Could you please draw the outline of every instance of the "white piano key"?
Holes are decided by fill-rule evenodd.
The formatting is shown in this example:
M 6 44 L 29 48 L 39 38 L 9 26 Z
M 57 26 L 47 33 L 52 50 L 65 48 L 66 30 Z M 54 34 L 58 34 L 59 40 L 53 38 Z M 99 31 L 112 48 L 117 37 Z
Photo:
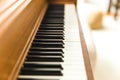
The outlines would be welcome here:
M 45 76 L 33 75 L 20 75 L 18 78 L 31 79 L 60 79 L 62 77 L 60 76 Z
M 75 5 L 70 4 L 66 4 L 65 7 L 65 33 L 64 31 L 65 35 L 65 41 L 64 39 L 65 44 L 64 47 L 65 47 L 63 51 L 64 51 L 65 55 L 64 53 L 65 58 L 64 56 L 64 62 L 66 62 L 62 64 L 64 69 L 63 71 L 64 75 L 61 80 L 87 80 L 86 72 L 85 67 L 84 61 L 83 57 L 81 44 L 80 42 L 80 38 L 79 31 L 78 22 L 76 14 Z
M 70 5 L 66 4 L 65 9 L 65 33 L 64 31 L 65 35 L 65 41 L 80 41 L 80 38 L 78 25 L 77 16 L 74 14 L 76 14 L 75 10 L 75 6 L 70 4 L 68 4 Z

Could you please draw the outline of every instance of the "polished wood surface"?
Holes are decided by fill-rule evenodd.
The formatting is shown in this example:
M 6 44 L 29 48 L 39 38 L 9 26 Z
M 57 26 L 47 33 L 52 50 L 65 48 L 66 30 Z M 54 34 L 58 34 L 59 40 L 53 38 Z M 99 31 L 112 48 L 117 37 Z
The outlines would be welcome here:
M 94 80 L 93 74 L 91 73 L 93 73 L 92 70 L 90 61 L 89 54 L 85 40 L 84 36 L 83 29 L 81 26 L 81 23 L 79 23 L 80 35 L 81 42 L 83 55 L 85 66 L 86 64 L 85 69 L 86 67 L 86 73 L 88 74 L 86 74 L 88 78 L 88 80 Z M 78 18 L 78 20 L 79 20 L 79 19 Z
M 28 49 L 33 36 L 39 23 L 41 21 L 47 6 L 47 2 L 44 0 L 26 0 L 22 2 L 18 1 L 13 5 L 1 14 L 2 16 L 0 24 L 0 57 L 0 71 L 1 75 L 0 76 L 0 80 L 14 80 L 14 79 L 18 73 L 19 70 L 23 61 L 24 61 L 24 58 Z M 12 10 L 14 11 L 11 11 Z
M 8 5 L 4 6 L 0 6 L 2 8 L 0 11 L 0 47 L 0 80 L 14 80 L 16 79 L 20 69 L 22 65 L 27 54 L 29 48 L 39 25 L 41 21 L 42 20 L 48 5 L 48 3 L 57 4 L 66 4 L 66 3 L 70 4 L 70 3 L 74 4 L 78 1 L 76 0 L 40 0 L 24 0 L 18 1 L 14 0 Z M 87 80 L 93 80 L 93 78 L 91 69 L 89 60 L 88 53 L 84 39 L 82 39 L 83 45 L 83 53 L 85 61 L 85 65 L 87 70 L 87 75 L 89 79 Z M 83 34 L 81 34 L 79 35 L 83 36 Z M 9 0 L 4 0 L 7 1 L 11 1 Z M 4 5 L 6 3 L 5 1 Z M 82 38 L 84 37 L 80 37 Z M 1 1 L 2 3 L 2 0 Z

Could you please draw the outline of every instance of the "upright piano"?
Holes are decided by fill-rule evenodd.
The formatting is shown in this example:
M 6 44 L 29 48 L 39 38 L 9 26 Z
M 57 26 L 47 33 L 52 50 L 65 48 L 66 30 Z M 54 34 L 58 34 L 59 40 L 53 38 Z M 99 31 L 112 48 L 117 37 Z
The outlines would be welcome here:
M 93 75 L 89 58 L 89 54 L 85 40 L 84 35 L 80 21 L 78 17 L 77 9 L 76 8 L 77 4 L 77 0 L 0 0 L 0 80 L 94 80 Z

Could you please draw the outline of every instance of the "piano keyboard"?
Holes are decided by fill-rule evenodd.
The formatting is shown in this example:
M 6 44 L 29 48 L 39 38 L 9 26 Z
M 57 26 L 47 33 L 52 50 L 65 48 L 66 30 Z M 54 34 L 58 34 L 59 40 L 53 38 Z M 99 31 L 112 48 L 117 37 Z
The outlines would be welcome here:
M 80 40 L 79 30 L 78 25 L 77 18 L 75 10 L 75 6 L 71 4 L 68 4 L 64 5 L 50 5 L 39 28 L 33 41 L 30 49 L 27 56 L 19 75 L 17 80 L 87 80 L 83 57 L 82 52 Z

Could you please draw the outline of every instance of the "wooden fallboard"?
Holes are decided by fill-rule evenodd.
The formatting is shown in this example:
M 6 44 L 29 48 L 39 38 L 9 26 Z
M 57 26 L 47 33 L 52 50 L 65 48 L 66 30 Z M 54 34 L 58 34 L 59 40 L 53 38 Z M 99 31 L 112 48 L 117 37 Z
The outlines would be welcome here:
M 47 3 L 46 0 L 16 0 L 18 1 L 11 2 L 12 3 L 11 4 L 5 7 L 4 6 L 2 12 L 1 10 L 0 19 L 0 80 L 14 80 L 16 77 L 22 64 L 27 53 L 27 51 L 29 47 L 33 37 L 44 15 L 45 11 L 47 7 Z M 7 1 L 9 1 L 10 3 L 10 0 L 5 0 L 7 5 Z
M 48 5 L 51 4 L 76 4 L 77 2 L 77 0 L 12 0 L 14 1 L 8 0 L 0 0 L 0 4 L 5 4 L 2 6 L 0 6 L 1 10 L 0 11 L 0 80 L 16 80 L 17 76 L 22 65 L 29 49 L 31 45 L 32 41 L 34 38 L 34 37 L 46 11 Z M 91 68 L 89 64 L 84 64 L 87 66 Z M 87 52 L 85 49 L 83 54 Z M 93 78 L 89 79 L 87 80 L 93 80 Z M 85 62 L 89 60 L 86 59 Z M 87 57 L 89 56 L 86 53 Z M 92 74 L 91 72 L 88 73 Z M 89 69 L 88 71 L 90 71 Z M 6 5 L 7 4 L 9 5 Z

